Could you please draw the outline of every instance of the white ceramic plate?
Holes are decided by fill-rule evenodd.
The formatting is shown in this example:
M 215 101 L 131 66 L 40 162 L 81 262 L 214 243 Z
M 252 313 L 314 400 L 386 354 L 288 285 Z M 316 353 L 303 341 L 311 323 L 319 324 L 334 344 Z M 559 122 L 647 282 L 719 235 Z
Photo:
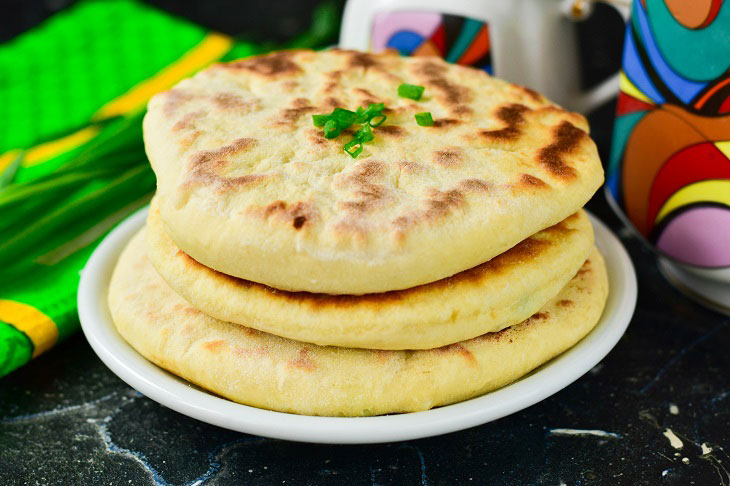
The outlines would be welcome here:
M 146 360 L 124 341 L 116 331 L 107 308 L 106 297 L 112 271 L 120 253 L 130 238 L 144 225 L 147 210 L 143 209 L 130 217 L 111 233 L 94 252 L 82 273 L 78 296 L 79 315 L 84 333 L 96 353 L 108 367 L 124 381 L 148 397 L 178 412 L 214 425 L 251 434 L 289 440 L 323 443 L 373 443 L 415 439 L 461 430 L 495 420 L 530 406 L 557 392 L 576 380 L 593 367 L 611 350 L 623 334 L 633 314 L 637 293 L 636 279 L 632 263 L 621 244 L 605 225 L 592 216 L 597 245 L 606 259 L 610 284 L 609 297 L 601 319 L 593 331 L 574 347 L 513 384 L 471 400 L 422 412 L 361 418 L 315 417 L 275 412 L 238 404 L 212 394 L 192 385 Z

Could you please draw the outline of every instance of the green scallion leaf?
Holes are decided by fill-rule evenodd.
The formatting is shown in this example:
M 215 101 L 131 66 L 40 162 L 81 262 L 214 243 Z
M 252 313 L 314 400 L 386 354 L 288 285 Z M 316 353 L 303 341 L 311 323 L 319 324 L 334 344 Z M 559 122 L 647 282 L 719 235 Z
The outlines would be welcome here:
M 330 119 L 330 115 L 326 114 L 316 114 L 312 116 L 314 126 L 319 127 L 323 127 L 328 120 Z
M 341 130 L 345 129 L 349 127 L 355 122 L 356 118 L 356 113 L 352 111 L 340 108 L 335 108 L 329 118 L 336 121 L 338 126 Z
M 340 134 L 341 130 L 338 126 L 338 124 L 334 119 L 329 119 L 324 126 L 324 134 L 327 139 L 331 139 L 336 137 Z
M 368 142 L 373 140 L 374 138 L 371 128 L 369 124 L 365 124 L 358 130 L 354 136 L 355 139 L 364 142 Z
M 358 111 L 356 113 L 356 123 L 366 123 L 374 117 L 382 114 L 382 112 L 385 108 L 384 103 L 378 103 L 374 104 L 370 104 L 366 109 L 358 108 Z
M 344 151 L 349 154 L 353 158 L 357 158 L 363 150 L 363 142 L 358 138 L 352 140 L 344 145 Z
M 420 126 L 434 126 L 434 121 L 430 112 L 423 112 L 415 114 L 416 123 Z
M 368 124 L 372 127 L 377 127 L 381 125 L 386 120 L 386 116 L 381 114 L 377 114 L 372 117 L 369 120 Z
M 418 101 L 422 96 L 425 90 L 425 86 L 414 85 L 403 83 L 398 87 L 398 95 L 401 97 L 410 99 Z

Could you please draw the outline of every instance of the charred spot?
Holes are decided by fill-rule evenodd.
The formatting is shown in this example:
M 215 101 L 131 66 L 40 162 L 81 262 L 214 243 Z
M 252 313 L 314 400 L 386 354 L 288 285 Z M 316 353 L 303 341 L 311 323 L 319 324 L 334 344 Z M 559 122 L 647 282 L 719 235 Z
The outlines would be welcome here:
M 549 317 L 549 313 L 545 311 L 541 311 L 534 314 L 524 321 L 523 324 L 527 325 L 547 319 Z
M 283 201 L 277 200 L 263 208 L 262 212 L 264 219 L 275 217 L 286 222 L 291 222 L 292 227 L 298 230 L 310 221 L 314 219 L 315 211 L 310 203 L 299 201 L 294 204 L 290 205 Z
M 528 107 L 520 104 L 510 104 L 499 108 L 496 113 L 495 116 L 507 126 L 503 128 L 494 130 L 483 130 L 479 131 L 479 135 L 490 139 L 494 139 L 511 140 L 519 137 L 522 127 L 525 123 L 524 113 L 531 110 Z
M 446 149 L 445 150 L 435 151 L 432 156 L 432 161 L 436 164 L 443 167 L 449 168 L 454 167 L 460 165 L 463 160 L 463 151 L 457 147 Z
M 347 64 L 349 68 L 362 68 L 367 69 L 378 65 L 378 63 L 373 55 L 366 53 L 354 51 L 349 51 L 349 58 Z
M 228 164 L 228 157 L 246 150 L 255 145 L 256 140 L 251 138 L 241 138 L 234 141 L 230 144 L 222 147 L 217 150 L 207 151 L 202 151 L 192 156 L 193 178 L 194 181 L 211 182 L 226 186 L 233 184 L 241 185 L 264 177 L 261 175 L 249 175 L 231 179 L 223 177 L 218 173 Z
M 299 229 L 304 225 L 306 221 L 306 217 L 304 216 L 298 216 L 293 219 L 293 227 L 298 230 Z
M 576 172 L 574 168 L 566 164 L 563 159 L 563 155 L 568 154 L 577 149 L 582 142 L 587 137 L 586 133 L 569 122 L 563 121 L 558 127 L 554 129 L 554 142 L 547 146 L 539 150 L 537 157 L 539 162 L 551 173 L 558 178 L 569 179 L 576 177 Z
M 446 104 L 450 104 L 454 108 L 461 104 L 469 101 L 470 97 L 468 88 L 452 83 L 445 78 L 434 78 L 427 81 L 428 86 L 440 92 Z M 463 107 L 458 108 L 463 111 Z
M 521 185 L 526 186 L 538 188 L 547 187 L 547 184 L 541 179 L 537 177 L 533 176 L 529 174 L 523 173 L 520 177 L 520 181 Z
M 260 75 L 273 77 L 285 74 L 293 74 L 301 72 L 301 68 L 290 59 L 293 53 L 284 51 L 234 62 L 224 65 L 226 68 L 246 70 Z
M 459 182 L 458 187 L 465 191 L 472 192 L 489 192 L 494 185 L 490 183 L 481 179 L 466 179 Z
M 416 64 L 413 70 L 415 74 L 422 76 L 426 78 L 438 78 L 442 76 L 447 71 L 447 66 L 430 61 Z
M 572 300 L 564 299 L 557 302 L 557 305 L 564 308 L 568 308 L 573 306 L 574 304 L 574 302 Z
M 432 127 L 437 128 L 441 128 L 454 126 L 462 123 L 461 121 L 456 119 L 450 118 L 443 118 L 435 120 L 432 126 Z
M 342 108 L 345 106 L 343 102 L 337 98 L 332 96 L 328 96 L 330 97 L 325 98 L 323 102 L 323 107 L 324 105 L 325 110 L 332 110 L 335 108 Z
M 433 353 L 434 352 L 438 354 L 458 354 L 468 361 L 472 366 L 476 364 L 476 359 L 472 352 L 460 343 L 452 344 L 433 349 Z
M 234 109 L 242 108 L 245 104 L 243 99 L 239 96 L 229 93 L 218 93 L 212 97 L 215 104 L 220 108 L 229 110 Z
M 198 119 L 203 117 L 207 114 L 203 111 L 197 111 L 195 112 L 187 113 L 178 120 L 172 127 L 172 131 L 176 131 L 189 130 L 194 129 L 196 126 L 194 122 Z
M 408 134 L 406 130 L 399 126 L 393 125 L 382 125 L 373 129 L 376 133 L 394 137 L 402 137 Z

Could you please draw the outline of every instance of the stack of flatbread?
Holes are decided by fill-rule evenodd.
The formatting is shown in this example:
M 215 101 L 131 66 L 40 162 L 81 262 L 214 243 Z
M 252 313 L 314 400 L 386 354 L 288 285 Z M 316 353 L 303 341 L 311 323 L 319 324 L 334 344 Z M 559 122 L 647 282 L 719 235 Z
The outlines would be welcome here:
M 417 411 L 465 400 L 510 383 L 574 345 L 597 324 L 609 290 L 604 262 L 594 245 L 592 226 L 581 208 L 603 182 L 602 168 L 584 117 L 564 110 L 533 91 L 436 58 L 370 54 L 336 49 L 321 52 L 287 51 L 211 67 L 152 98 L 144 124 L 145 145 L 159 184 L 145 228 L 133 238 L 118 261 L 109 290 L 110 312 L 121 335 L 147 359 L 193 383 L 232 400 L 257 407 L 300 414 L 354 416 Z M 383 103 L 385 119 L 356 158 L 342 150 L 355 128 L 328 139 L 311 116 Z M 402 83 L 425 87 L 419 100 L 398 96 Z M 430 112 L 434 124 L 420 126 L 414 114 Z

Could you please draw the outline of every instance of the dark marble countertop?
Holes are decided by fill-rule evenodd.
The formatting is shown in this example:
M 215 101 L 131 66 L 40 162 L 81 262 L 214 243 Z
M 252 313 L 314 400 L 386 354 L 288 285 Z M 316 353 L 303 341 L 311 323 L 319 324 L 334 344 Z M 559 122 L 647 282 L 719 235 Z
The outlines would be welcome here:
M 672 288 L 658 272 L 653 255 L 623 230 L 599 193 L 589 207 L 619 233 L 636 266 L 639 283 L 638 308 L 626 334 L 605 360 L 576 382 L 547 400 L 511 416 L 468 430 L 416 441 L 366 446 L 330 446 L 295 443 L 246 435 L 207 425 L 163 407 L 128 387 L 102 364 L 80 334 L 0 381 L 0 484 L 340 484 L 359 485 L 410 484 L 579 485 L 602 484 L 665 484 L 688 485 L 730 484 L 730 352 L 730 319 L 696 305 Z

